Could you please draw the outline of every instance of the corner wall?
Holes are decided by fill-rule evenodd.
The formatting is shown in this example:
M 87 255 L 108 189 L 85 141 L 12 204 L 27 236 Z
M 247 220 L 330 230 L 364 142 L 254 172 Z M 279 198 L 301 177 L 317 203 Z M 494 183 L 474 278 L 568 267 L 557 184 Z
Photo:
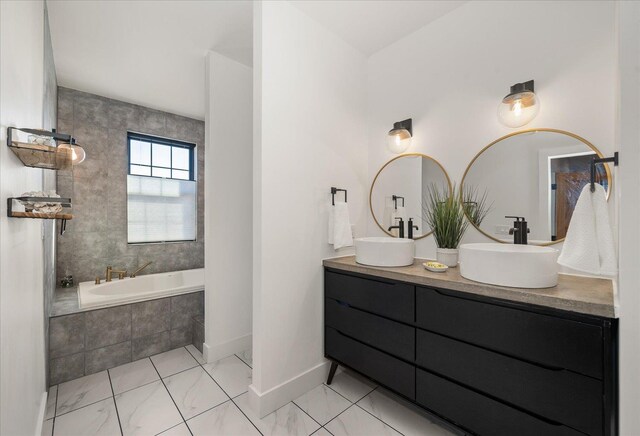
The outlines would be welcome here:
M 46 399 L 45 384 L 44 306 L 42 222 L 38 220 L 7 218 L 6 213 L 6 198 L 19 195 L 26 191 L 41 190 L 44 170 L 25 167 L 6 145 L 6 129 L 10 126 L 41 128 L 43 121 L 44 54 L 44 3 L 40 1 L 1 1 L 0 7 L 0 300 L 0 435 L 33 435 L 40 432 Z
M 252 407 L 263 416 L 322 382 L 328 369 L 323 354 L 323 258 L 352 253 L 351 249 L 336 252 L 327 243 L 327 218 L 331 202 L 330 187 L 347 188 L 351 221 L 359 233 L 364 229 L 367 211 L 366 195 L 368 188 L 366 158 L 366 58 L 288 2 L 254 2 L 254 218 L 253 383 L 249 389 Z
M 414 142 L 408 152 L 418 152 L 432 156 L 444 166 L 452 181 L 459 183 L 468 164 L 483 147 L 498 138 L 511 132 L 539 127 L 555 128 L 573 132 L 592 142 L 607 156 L 613 153 L 615 110 L 615 57 L 614 2 L 598 1 L 511 2 L 497 1 L 467 2 L 435 21 L 371 56 L 368 61 L 369 161 L 367 184 L 371 181 L 381 166 L 395 155 L 386 149 L 386 134 L 395 121 L 413 117 Z M 511 85 L 533 78 L 541 104 L 540 115 L 529 124 L 518 129 L 510 129 L 501 125 L 497 118 L 497 106 Z M 417 242 L 417 257 L 435 257 L 435 239 L 431 236 Z M 464 242 L 490 242 L 471 225 Z M 370 216 L 367 229 L 369 235 L 382 235 Z
M 208 146 L 205 155 L 205 163 L 208 174 L 205 192 L 205 241 L 205 337 L 204 354 L 207 361 L 212 362 L 222 358 L 251 348 L 252 320 L 252 212 L 253 186 L 252 163 L 252 68 L 239 63 L 215 52 L 210 52 L 207 57 L 207 93 L 206 133 Z

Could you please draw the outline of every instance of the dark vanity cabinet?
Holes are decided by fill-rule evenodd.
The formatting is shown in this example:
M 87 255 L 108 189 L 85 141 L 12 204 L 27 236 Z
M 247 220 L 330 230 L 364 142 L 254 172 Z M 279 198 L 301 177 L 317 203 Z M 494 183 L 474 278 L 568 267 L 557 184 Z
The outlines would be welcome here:
M 357 371 L 423 408 L 428 412 L 468 433 L 492 436 L 617 435 L 617 324 L 616 320 L 488 298 L 461 292 L 427 287 L 327 268 L 325 272 L 325 354 L 328 359 Z

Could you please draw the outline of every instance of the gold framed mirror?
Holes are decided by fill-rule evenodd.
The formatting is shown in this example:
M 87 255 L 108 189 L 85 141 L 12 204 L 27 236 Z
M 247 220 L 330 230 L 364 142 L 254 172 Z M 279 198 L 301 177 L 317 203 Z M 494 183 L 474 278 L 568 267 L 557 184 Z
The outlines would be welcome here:
M 464 204 L 467 217 L 472 225 L 488 238 L 500 243 L 513 243 L 513 237 L 509 234 L 513 219 L 508 219 L 504 216 L 524 216 L 529 224 L 529 243 L 533 245 L 552 245 L 563 241 L 577 200 L 584 186 L 590 182 L 590 162 L 593 157 L 603 157 L 602 153 L 589 141 L 571 132 L 547 128 L 538 128 L 511 133 L 495 140 L 481 150 L 467 166 L 461 184 L 461 200 Z M 611 193 L 612 179 L 609 165 L 596 165 L 596 181 L 605 187 L 607 201 Z M 484 209 L 471 213 L 477 205 L 466 204 L 463 195 L 470 190 L 475 190 L 481 196 L 486 195 Z
M 413 230 L 413 239 L 422 239 L 432 233 L 423 218 L 422 208 L 424 197 L 431 184 L 439 186 L 447 186 L 450 193 L 452 189 L 451 181 L 443 166 L 431 156 L 419 153 L 408 153 L 396 157 L 385 163 L 377 173 L 371 184 L 369 199 L 370 211 L 377 226 L 386 234 L 393 237 L 398 237 L 398 229 L 388 229 L 398 223 L 397 217 L 403 217 L 405 237 L 409 235 L 408 222 L 409 218 L 413 218 L 413 225 L 419 228 Z

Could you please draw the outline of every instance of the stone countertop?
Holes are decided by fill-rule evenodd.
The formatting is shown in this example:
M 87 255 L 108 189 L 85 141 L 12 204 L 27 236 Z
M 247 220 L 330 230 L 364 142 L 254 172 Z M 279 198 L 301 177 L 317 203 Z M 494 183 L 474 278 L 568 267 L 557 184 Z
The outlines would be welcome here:
M 466 293 L 556 309 L 608 318 L 616 318 L 614 303 L 614 290 L 613 281 L 609 279 L 560 274 L 557 286 L 543 289 L 529 289 L 506 287 L 475 282 L 464 278 L 460 275 L 459 268 L 450 268 L 444 273 L 436 273 L 426 270 L 421 264 L 428 260 L 416 258 L 412 265 L 404 267 L 385 268 L 362 265 L 355 262 L 355 255 L 324 260 L 323 265 L 329 268 L 422 285 L 454 290 Z

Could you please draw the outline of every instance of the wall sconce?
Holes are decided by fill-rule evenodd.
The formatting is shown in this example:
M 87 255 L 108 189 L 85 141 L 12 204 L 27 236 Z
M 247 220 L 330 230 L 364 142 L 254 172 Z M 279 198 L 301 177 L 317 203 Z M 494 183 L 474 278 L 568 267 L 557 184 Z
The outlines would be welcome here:
M 501 123 L 508 127 L 514 128 L 522 126 L 533 120 L 537 115 L 540 108 L 540 104 L 539 100 L 534 92 L 534 80 L 516 84 L 511 86 L 509 94 L 503 98 L 498 108 L 498 117 Z
M 71 161 L 72 165 L 76 165 L 84 161 L 86 157 L 86 153 L 84 149 L 76 143 L 75 138 L 71 137 L 68 143 L 62 143 L 58 145 L 58 150 L 64 152 L 71 153 Z
M 387 140 L 389 140 L 387 144 L 390 151 L 397 154 L 402 153 L 408 149 L 411 144 L 412 134 L 412 118 L 394 123 L 393 128 L 389 131 Z

